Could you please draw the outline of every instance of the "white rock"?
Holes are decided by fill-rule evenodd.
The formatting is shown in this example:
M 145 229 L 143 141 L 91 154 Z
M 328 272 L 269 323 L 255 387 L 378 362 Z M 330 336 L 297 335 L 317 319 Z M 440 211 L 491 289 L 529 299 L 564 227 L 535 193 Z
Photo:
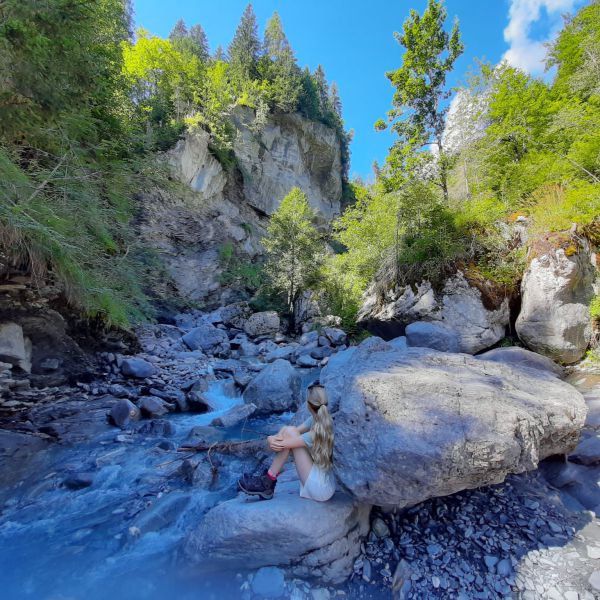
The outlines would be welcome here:
M 564 363 L 573 363 L 582 358 L 590 342 L 592 330 L 589 308 L 594 292 L 595 268 L 587 251 L 583 250 L 571 256 L 567 256 L 562 248 L 533 259 L 523 278 L 521 289 L 522 293 L 522 304 L 520 313 L 516 323 L 516 330 L 519 337 L 530 349 Z

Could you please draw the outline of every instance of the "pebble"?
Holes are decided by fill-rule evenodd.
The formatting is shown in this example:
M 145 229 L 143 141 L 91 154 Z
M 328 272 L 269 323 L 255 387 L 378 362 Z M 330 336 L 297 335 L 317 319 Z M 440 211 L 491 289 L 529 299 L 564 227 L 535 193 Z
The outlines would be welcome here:
M 263 567 L 257 571 L 252 580 L 251 588 L 254 593 L 265 598 L 278 598 L 284 595 L 285 591 L 285 579 L 284 572 L 280 569 L 276 567 Z
M 367 583 L 371 581 L 372 574 L 372 570 L 370 561 L 366 558 L 363 563 L 362 570 L 362 576 L 363 580 Z
M 600 591 L 600 570 L 595 570 L 591 575 L 588 580 L 589 583 L 594 590 L 599 591 Z

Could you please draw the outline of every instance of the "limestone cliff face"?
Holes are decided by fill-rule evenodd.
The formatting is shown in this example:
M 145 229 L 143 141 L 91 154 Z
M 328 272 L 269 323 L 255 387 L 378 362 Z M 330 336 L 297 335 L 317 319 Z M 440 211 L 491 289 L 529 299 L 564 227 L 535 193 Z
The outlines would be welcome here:
M 271 115 L 258 133 L 254 124 L 254 111 L 238 106 L 233 116 L 236 132 L 233 148 L 236 166 L 226 171 L 209 149 L 210 135 L 202 130 L 190 132 L 164 157 L 177 184 L 170 192 L 157 191 L 145 194 L 141 200 L 139 230 L 143 242 L 157 251 L 176 288 L 175 292 L 184 299 L 207 305 L 215 305 L 235 301 L 244 295 L 243 286 L 225 284 L 223 276 L 226 265 L 223 257 L 224 249 L 234 262 L 254 260 L 263 252 L 260 240 L 264 234 L 268 219 L 288 192 L 296 186 L 304 191 L 317 214 L 319 224 L 325 227 L 340 211 L 342 188 L 341 148 L 336 133 L 325 125 L 313 122 L 295 114 Z
M 243 178 L 244 197 L 251 206 L 268 215 L 275 211 L 283 198 L 294 187 L 298 187 L 305 192 L 311 205 L 324 223 L 328 222 L 340 212 L 340 201 L 342 193 L 340 145 L 335 131 L 320 123 L 308 120 L 296 114 L 273 115 L 257 135 L 251 128 L 254 116 L 252 110 L 240 106 L 234 114 L 234 121 L 238 130 L 234 146 L 234 150 Z

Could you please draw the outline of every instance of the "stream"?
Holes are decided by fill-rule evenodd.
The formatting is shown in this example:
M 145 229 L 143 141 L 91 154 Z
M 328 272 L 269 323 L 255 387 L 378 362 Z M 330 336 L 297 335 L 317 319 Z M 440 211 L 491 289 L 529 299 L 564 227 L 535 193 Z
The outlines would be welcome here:
M 215 417 L 243 401 L 229 378 L 211 382 L 206 396 L 213 410 L 205 414 L 186 413 L 167 415 L 174 431 L 169 437 L 127 432 L 106 425 L 104 406 L 100 403 L 92 417 L 78 421 L 78 416 L 89 413 L 89 402 L 66 401 L 61 417 L 74 423 L 73 443 L 48 444 L 22 456 L 17 453 L 0 455 L 0 594 L 4 600 L 106 600 L 157 600 L 167 598 L 186 600 L 239 598 L 243 575 L 235 573 L 197 576 L 177 560 L 178 545 L 192 526 L 212 506 L 236 494 L 235 480 L 249 462 L 232 456 L 219 461 L 216 478 L 208 485 L 193 487 L 184 481 L 178 470 L 182 456 L 175 449 L 186 439 L 192 427 L 207 426 Z M 293 414 L 288 413 L 277 417 L 249 419 L 241 425 L 220 432 L 221 440 L 255 439 L 275 431 L 281 423 L 289 422 Z M 577 373 L 570 378 L 600 415 L 600 376 Z M 599 480 L 598 468 L 577 467 L 584 477 Z M 315 371 L 303 371 L 304 388 L 315 376 Z M 88 487 L 80 487 L 86 484 L 87 473 L 93 481 Z M 379 597 L 390 597 L 388 590 Z

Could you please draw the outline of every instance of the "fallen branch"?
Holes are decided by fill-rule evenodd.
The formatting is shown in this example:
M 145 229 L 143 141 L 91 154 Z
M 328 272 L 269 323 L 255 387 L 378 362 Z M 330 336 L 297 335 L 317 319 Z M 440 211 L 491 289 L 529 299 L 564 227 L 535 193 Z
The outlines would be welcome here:
M 266 450 L 266 439 L 252 440 L 234 442 L 212 442 L 214 443 L 199 442 L 195 444 L 182 446 L 177 449 L 178 452 L 217 452 L 229 454 L 233 454 L 239 456 L 246 456 L 254 454 L 258 452 Z

